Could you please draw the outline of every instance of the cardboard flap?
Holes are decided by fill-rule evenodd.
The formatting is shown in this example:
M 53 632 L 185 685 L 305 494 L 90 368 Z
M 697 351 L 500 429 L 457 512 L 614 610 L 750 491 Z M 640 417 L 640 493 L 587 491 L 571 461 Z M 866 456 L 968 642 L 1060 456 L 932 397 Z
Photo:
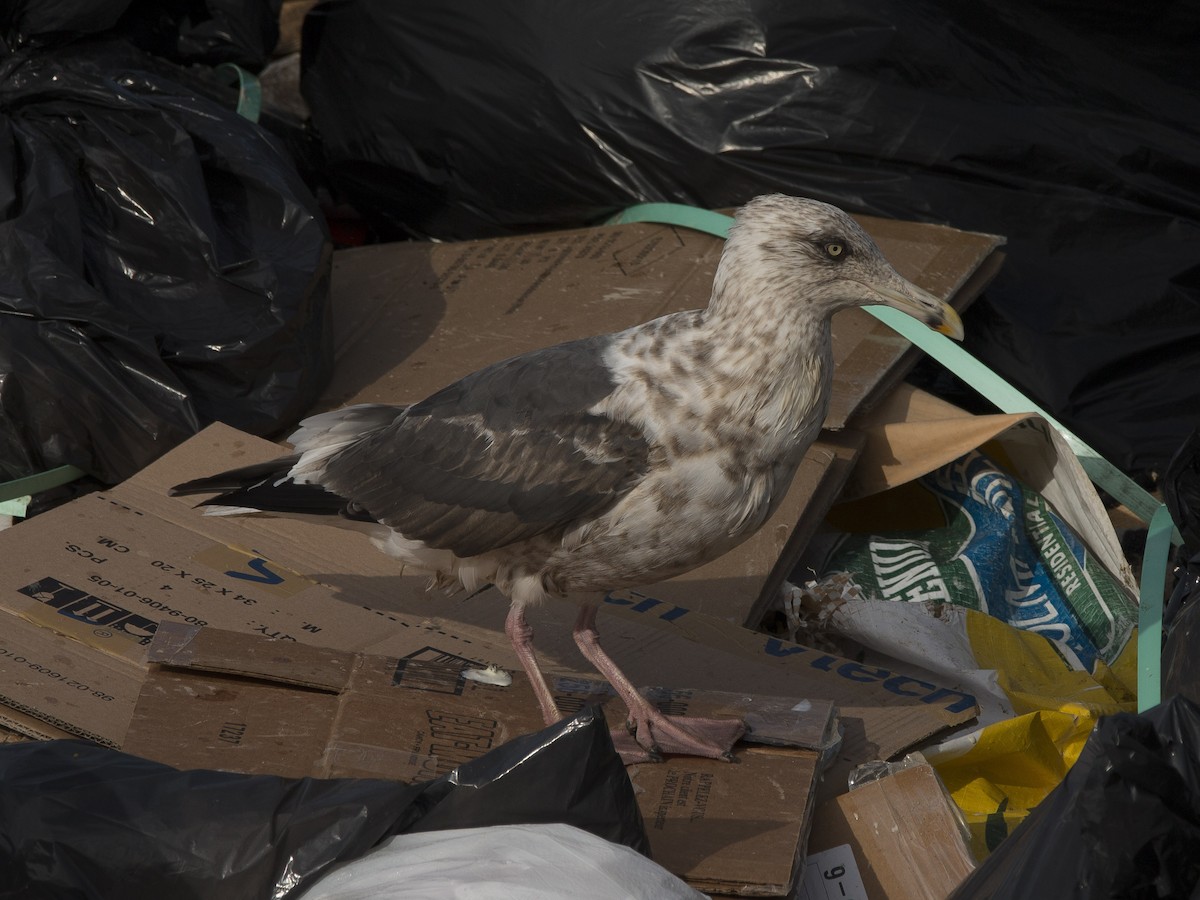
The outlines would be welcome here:
M 808 751 L 757 748 L 740 754 L 737 765 L 695 758 L 672 758 L 660 764 L 632 766 L 628 771 L 642 810 L 653 858 L 702 892 L 749 896 L 782 896 L 788 892 L 807 837 L 814 799 L 813 784 L 817 777 L 818 754 Z
M 840 500 L 846 501 L 868 496 L 907 483 L 951 462 L 999 435 L 1019 422 L 1032 418 L 1033 414 L 973 415 L 933 395 L 907 384 L 901 384 L 877 405 L 854 419 L 854 427 L 863 433 L 863 447 L 858 464 L 848 478 Z
M 251 634 L 223 631 L 178 623 L 164 622 L 159 625 L 148 653 L 149 663 L 213 672 L 235 673 L 242 676 L 337 692 L 347 683 L 354 665 L 354 654 L 325 647 L 289 642 L 265 641 Z
M 428 656 L 518 667 L 503 630 L 509 602 L 493 588 L 473 596 L 428 591 L 426 577 L 409 575 L 354 532 L 285 519 L 204 517 L 188 498 L 168 497 L 165 488 L 203 471 L 268 458 L 279 452 L 276 445 L 215 424 L 111 492 L 85 497 L 11 530 L 2 537 L 13 557 L 32 561 L 12 571 L 3 609 L 30 622 L 29 641 L 66 633 L 59 641 L 76 649 L 61 655 L 71 666 L 61 674 L 87 684 L 102 663 L 122 674 L 107 705 L 69 691 L 66 681 L 17 679 L 3 700 L 54 715 L 49 698 L 71 697 L 72 726 L 118 743 L 127 726 L 153 634 L 169 622 L 197 623 L 341 651 L 404 655 L 429 651 Z M 862 710 L 847 724 L 846 758 L 861 762 L 865 753 L 894 753 L 977 714 L 975 698 L 942 689 L 929 673 L 861 671 L 848 661 L 782 641 L 644 593 L 611 594 L 600 626 L 607 649 L 635 682 L 825 700 Z M 549 673 L 588 674 L 570 634 L 578 607 L 569 601 L 552 601 L 533 612 L 539 657 Z M 694 586 L 717 608 L 745 602 L 745 583 L 717 581 Z M 264 677 L 275 671 L 262 663 Z
M 975 416 L 910 385 L 902 385 L 876 408 L 856 418 L 854 425 L 864 436 L 864 446 L 857 465 L 847 481 L 841 500 L 845 502 L 879 493 L 912 481 L 990 442 L 1000 442 L 1004 460 L 1018 478 L 1043 495 L 1103 563 L 1132 592 L 1136 593 L 1136 582 L 1100 497 L 1075 455 L 1055 428 L 1033 413 Z
M 723 241 L 712 235 L 682 227 L 637 223 L 460 242 L 400 242 L 336 251 L 333 266 L 335 374 L 314 412 L 360 402 L 414 402 L 487 363 L 562 341 L 625 328 L 674 311 L 702 308 L 707 304 Z M 927 224 L 865 217 L 856 217 L 900 274 L 962 311 L 998 272 L 1004 237 Z M 840 430 L 854 412 L 899 381 L 918 357 L 911 345 L 865 311 L 852 309 L 838 313 L 833 323 L 834 384 L 826 428 Z
M 312 662 L 316 648 L 209 628 L 200 633 L 172 626 L 154 640 L 150 656 L 179 664 L 152 668 L 139 697 L 124 749 L 178 767 L 328 777 L 356 776 L 427 780 L 444 774 L 519 734 L 540 729 L 540 718 L 528 681 L 517 671 L 510 686 L 483 685 L 461 677 L 463 666 L 430 659 L 355 654 L 352 668 L 334 693 L 317 693 L 296 684 L 260 678 L 263 659 L 275 659 L 286 675 L 284 660 Z M 662 763 L 629 768 L 656 861 L 699 887 L 755 895 L 786 893 L 800 848 L 805 843 L 821 749 L 738 748 L 738 762 L 670 757 Z M 653 699 L 671 704 L 674 715 L 702 715 L 743 710 L 765 712 L 764 727 L 783 725 L 782 734 L 816 740 L 828 736 L 833 723 L 832 704 L 693 691 L 656 691 Z M 594 697 L 576 692 L 587 687 L 577 682 L 555 683 L 555 699 L 591 702 Z M 604 708 L 616 728 L 622 725 L 623 711 L 612 714 Z M 242 654 L 248 659 L 245 672 L 232 670 Z

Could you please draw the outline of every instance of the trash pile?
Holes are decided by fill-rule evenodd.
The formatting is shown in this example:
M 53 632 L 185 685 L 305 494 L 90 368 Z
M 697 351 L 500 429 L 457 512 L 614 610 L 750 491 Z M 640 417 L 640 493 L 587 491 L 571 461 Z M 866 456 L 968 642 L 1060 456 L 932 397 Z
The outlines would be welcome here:
M 1194 239 L 1197 229 L 1195 103 L 1170 40 L 1185 11 L 1136 25 L 1153 52 L 1094 10 L 1088 35 L 1069 30 L 1058 12 L 984 4 L 973 23 L 942 2 L 919 2 L 901 23 L 866 7 L 763 11 L 746 2 L 590 9 L 270 0 L 249 4 L 83 0 L 0 12 L 0 255 L 0 576 L 0 897 L 478 897 L 1081 898 L 1190 896 L 1200 884 L 1200 686 L 1189 664 L 1200 614 L 1200 431 L 1194 430 Z M 511 638 L 508 598 L 492 585 L 445 591 L 377 550 L 356 530 L 289 518 L 207 515 L 170 489 L 195 478 L 276 459 L 298 419 L 351 404 L 412 403 L 497 360 L 707 305 L 732 207 L 771 190 L 819 198 L 849 210 L 902 276 L 963 313 L 969 358 L 940 336 L 904 331 L 871 308 L 834 317 L 832 394 L 823 430 L 760 530 L 724 555 L 670 579 L 607 592 L 600 601 L 603 644 L 652 704 L 669 715 L 740 720 L 732 761 L 677 754 L 628 762 L 623 705 L 575 646 L 578 602 L 553 597 L 528 613 L 560 722 L 547 726 Z M 1070 44 L 1072 72 L 1036 55 L 1028 41 Z

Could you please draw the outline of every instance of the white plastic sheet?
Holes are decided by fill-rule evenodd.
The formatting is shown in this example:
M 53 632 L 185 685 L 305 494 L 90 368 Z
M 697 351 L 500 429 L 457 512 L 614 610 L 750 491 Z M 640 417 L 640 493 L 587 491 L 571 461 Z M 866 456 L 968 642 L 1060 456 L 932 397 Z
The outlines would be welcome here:
M 559 900 L 564 897 L 580 900 L 701 900 L 704 896 L 649 859 L 627 847 L 609 842 L 575 827 L 559 824 L 501 826 L 404 834 L 389 839 L 368 854 L 330 873 L 305 894 L 306 900 L 426 900 L 446 898 L 457 900 Z

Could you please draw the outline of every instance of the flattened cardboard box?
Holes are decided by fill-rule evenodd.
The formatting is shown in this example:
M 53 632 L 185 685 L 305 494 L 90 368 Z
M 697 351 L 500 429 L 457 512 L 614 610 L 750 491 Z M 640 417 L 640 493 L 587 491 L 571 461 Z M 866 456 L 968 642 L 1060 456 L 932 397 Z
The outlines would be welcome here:
M 327 777 L 358 776 L 422 780 L 444 775 L 459 765 L 522 734 L 542 729 L 541 713 L 523 672 L 513 673 L 511 685 L 500 685 L 463 677 L 481 665 L 425 643 L 422 635 L 412 635 L 404 656 L 355 653 L 212 628 L 163 623 L 149 649 L 150 672 L 141 690 L 123 749 L 183 768 L 205 766 L 253 773 Z M 736 716 L 745 719 L 752 742 L 824 751 L 838 740 L 833 704 L 828 701 L 656 688 L 646 693 L 663 711 L 673 715 Z M 601 706 L 613 729 L 623 726 L 624 711 L 603 682 L 570 677 L 550 680 L 559 708 L 568 714 L 589 705 Z M 441 739 L 448 731 L 432 724 L 436 718 L 489 724 L 466 745 Z M 292 732 L 301 726 L 317 738 L 310 744 Z M 348 762 L 346 747 L 366 755 Z
M 139 697 L 123 749 L 182 769 L 205 768 L 293 777 L 381 777 L 420 782 L 448 774 L 453 768 L 520 735 L 539 730 L 543 725 L 534 696 L 520 672 L 508 688 L 463 678 L 463 671 L 479 666 L 449 651 L 425 644 L 425 635 L 416 634 L 401 657 L 358 653 L 215 629 L 165 623 L 149 649 L 152 665 Z
M 152 668 L 138 701 L 125 750 L 178 767 L 318 777 L 388 777 L 414 781 L 435 778 L 523 733 L 540 729 L 541 721 L 529 683 L 517 672 L 511 687 L 484 684 L 462 677 L 465 661 L 421 647 L 419 655 L 399 658 L 349 653 L 212 629 L 166 623 L 151 644 Z M 801 703 L 781 698 L 764 704 L 768 717 L 778 709 L 779 731 L 819 749 L 738 748 L 738 764 L 687 758 L 630 767 L 630 772 L 656 861 L 700 889 L 759 895 L 785 894 L 807 835 L 820 750 L 834 724 L 831 703 Z M 570 681 L 554 685 L 560 706 L 591 700 L 588 687 Z M 695 714 L 713 714 L 700 697 Z
M 502 628 L 508 602 L 492 589 L 473 596 L 426 591 L 427 578 L 407 574 L 354 533 L 296 521 L 201 516 L 185 499 L 166 497 L 166 486 L 215 468 L 267 459 L 277 452 L 275 445 L 219 425 L 211 427 L 112 491 L 85 496 L 0 534 L 0 548 L 9 563 L 0 574 L 0 702 L 59 728 L 117 746 L 124 738 L 144 671 L 147 649 L 160 622 L 205 625 L 343 650 L 388 654 L 417 640 L 463 659 L 518 668 Z M 886 672 L 756 633 L 655 598 L 648 591 L 611 594 L 600 626 L 606 648 L 638 683 L 826 699 L 838 704 L 848 734 L 843 753 L 852 761 L 889 756 L 938 731 L 965 722 L 976 714 L 974 697 L 945 689 L 922 672 Z M 576 606 L 569 601 L 551 601 L 535 612 L 538 653 L 547 671 L 577 675 L 584 664 L 570 636 Z
M 413 402 L 487 363 L 562 341 L 625 328 L 671 312 L 707 306 L 723 241 L 712 235 L 680 227 L 651 224 L 630 224 L 456 243 L 401 242 L 336 252 L 333 273 L 335 375 L 316 408 L 326 409 L 359 402 Z M 1002 237 L 928 224 L 857 217 L 901 275 L 960 309 L 974 300 L 1002 265 Z M 889 384 L 899 381 L 918 356 L 908 343 L 862 310 L 847 310 L 834 317 L 834 395 L 825 427 L 839 431 L 852 413 Z

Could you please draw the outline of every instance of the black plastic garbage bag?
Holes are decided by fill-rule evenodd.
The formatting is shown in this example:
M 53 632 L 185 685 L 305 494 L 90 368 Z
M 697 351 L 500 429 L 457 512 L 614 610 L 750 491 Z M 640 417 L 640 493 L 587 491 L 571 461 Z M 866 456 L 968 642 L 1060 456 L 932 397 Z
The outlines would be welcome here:
M 1194 897 L 1200 886 L 1200 706 L 1178 696 L 1141 715 L 1123 714 L 1101 719 L 1066 778 L 952 895 L 956 900 L 1053 898 L 1066 900 L 1139 900 Z
M 131 0 L 8 0 L 0 6 L 0 35 L 5 35 L 13 42 L 50 35 L 103 32 L 112 27 L 129 7 Z
M 263 436 L 292 424 L 312 404 L 332 369 L 328 286 L 332 245 L 318 205 L 277 143 L 264 130 L 162 74 L 169 67 L 120 42 L 91 40 L 40 52 L 27 48 L 0 58 L 0 481 L 71 463 L 105 483 L 123 479 L 215 419 Z
M 1181 536 L 1184 551 L 1190 553 L 1200 553 L 1200 427 L 1196 427 L 1179 447 L 1162 477 L 1161 484 L 1164 501 Z M 1195 413 L 1200 420 L 1200 409 Z
M 1200 33 L 1200 5 L 1160 3 L 1142 14 L 1118 4 L 930 0 L 902 3 L 866 0 L 795 3 L 778 0 L 605 0 L 584 5 L 505 0 L 482 4 L 464 0 L 343 0 L 319 5 L 305 20 L 302 83 L 334 182 L 382 234 L 466 238 L 595 222 L 632 203 L 658 200 L 724 208 L 771 189 L 812 196 L 857 212 L 938 222 L 1008 236 L 1006 266 L 967 320 L 967 348 L 1033 397 L 1122 469 L 1160 470 L 1189 429 L 1200 397 L 1200 136 L 1200 55 L 1184 36 Z
M 1200 667 L 1195 663 L 1200 654 L 1200 428 L 1193 432 L 1179 449 L 1161 480 L 1164 501 L 1183 540 L 1174 560 L 1174 584 L 1163 611 L 1164 644 L 1162 650 L 1161 669 L 1163 697 L 1179 693 L 1200 704 Z
M 432 782 L 412 785 L 373 779 L 293 779 L 202 770 L 184 771 L 76 740 L 0 746 L 0 897 L 4 900 L 208 900 L 257 900 L 298 896 L 333 865 L 359 857 L 387 836 L 399 833 L 504 824 L 563 822 L 645 853 L 646 836 L 633 792 L 601 714 L 586 709 L 579 716 L 510 742 Z
M 141 48 L 156 55 L 181 62 L 213 65 L 230 62 L 257 72 L 267 64 L 279 40 L 279 16 L 283 0 L 131 0 L 127 11 L 116 25 L 116 32 L 125 36 Z
M 58 42 L 81 34 L 92 35 L 103 33 L 127 38 L 138 47 L 157 56 L 181 62 L 212 65 L 229 62 L 257 71 L 269 61 L 279 39 L 279 17 L 282 0 L 8 0 L 0 6 L 0 35 L 7 35 L 11 44 Z

